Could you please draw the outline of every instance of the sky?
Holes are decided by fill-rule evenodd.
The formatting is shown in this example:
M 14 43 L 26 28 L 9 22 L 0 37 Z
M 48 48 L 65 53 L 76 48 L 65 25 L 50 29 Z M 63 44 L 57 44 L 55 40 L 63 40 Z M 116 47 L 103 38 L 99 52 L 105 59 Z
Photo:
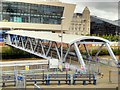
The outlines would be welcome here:
M 118 4 L 119 0 L 58 0 L 60 1 L 68 3 L 72 3 L 77 5 L 76 6 L 75 12 L 80 13 L 82 13 L 83 9 L 87 6 L 89 9 L 91 13 L 89 14 L 93 15 L 103 18 L 105 18 L 111 20 L 118 20 L 118 12 L 119 8 L 118 10 Z
M 120 0 L 58 0 L 60 1 L 68 3 L 72 3 L 77 5 L 76 6 L 75 12 L 79 13 L 83 13 L 82 12 L 86 6 L 89 8 L 91 16 L 92 15 L 97 16 L 103 18 L 105 18 L 111 20 L 118 20 L 118 16 L 120 20 L 120 15 L 118 15 L 118 9 L 119 11 L 120 13 L 120 9 L 119 10 L 118 7 L 118 3 Z M 37 1 L 47 1 L 45 0 L 34 0 Z M 119 9 L 120 7 L 120 6 L 119 4 Z M 51 0 L 47 0 L 49 1 Z M 54 1 L 56 0 L 52 0 Z

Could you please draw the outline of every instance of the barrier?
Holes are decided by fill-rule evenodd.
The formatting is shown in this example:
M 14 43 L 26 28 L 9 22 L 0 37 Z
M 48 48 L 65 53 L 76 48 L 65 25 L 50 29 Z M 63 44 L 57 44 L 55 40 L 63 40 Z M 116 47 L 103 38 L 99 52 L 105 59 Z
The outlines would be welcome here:
M 36 75 L 25 75 L 26 79 L 26 85 L 27 83 L 28 82 L 35 82 L 35 81 L 44 83 L 46 81 L 47 75 L 45 74 L 40 74 Z M 2 86 L 3 87 L 7 86 L 6 85 L 6 83 L 14 83 L 14 87 L 16 84 L 16 77 L 12 75 L 3 75 L 2 78 L 2 82 L 1 80 Z
M 47 75 L 45 74 L 39 74 L 35 75 L 26 75 L 26 82 L 40 82 L 44 83 L 46 81 Z
M 2 82 L 1 80 L 2 86 L 3 87 L 7 86 L 6 85 L 6 83 L 14 83 L 14 87 L 16 84 L 16 77 L 13 75 L 3 75 L 2 78 Z
M 96 85 L 96 79 L 94 74 L 74 74 L 73 77 L 73 85 L 77 84 L 76 83 L 76 81 L 83 81 L 83 85 L 86 85 L 86 81 L 88 81 L 90 84 L 92 80 L 93 82 L 93 84 Z
M 42 81 L 44 83 L 46 79 L 45 78 L 47 77 L 46 73 L 45 75 L 43 70 L 38 70 L 32 71 L 34 70 L 30 70 L 28 71 L 18 71 L 14 72 L 16 71 L 11 71 L 7 72 L 7 70 L 5 73 L 5 70 L 3 75 L 2 73 L 2 77 L 1 84 L 2 82 L 2 87 L 5 87 L 6 85 L 6 83 L 14 83 L 14 87 L 16 84 L 16 77 L 17 73 L 24 75 L 26 78 L 26 82 L 31 82 L 38 81 Z M 42 74 L 40 74 L 41 71 Z
M 44 84 L 44 82 L 47 82 L 45 84 L 48 85 L 50 85 L 50 82 L 53 81 L 57 81 L 59 86 L 61 82 L 61 81 L 65 81 L 67 83 L 65 84 L 71 85 L 71 75 L 69 74 L 46 74 L 42 73 L 44 74 L 31 74 L 33 75 L 29 74 L 24 75 L 25 77 L 25 81 L 27 85 L 29 81 L 30 82 L 34 82 L 32 83 L 37 82 L 42 82 Z M 86 85 L 86 81 L 88 81 L 90 84 L 93 80 L 93 84 L 96 85 L 96 79 L 94 74 L 74 74 L 73 77 L 73 85 L 77 84 L 76 83 L 76 81 L 83 81 L 83 85 Z M 3 75 L 2 77 L 2 81 L 3 85 L 1 86 L 5 87 L 6 85 L 4 84 L 8 83 L 12 83 L 13 82 L 15 87 L 16 83 L 16 76 L 12 75 Z
M 5 62 L 1 62 L 0 64 L 3 69 L 2 73 L 1 71 L 2 75 L 2 81 L 1 79 L 0 83 L 2 83 L 2 87 L 5 87 L 6 85 L 6 83 L 14 83 L 14 87 L 16 84 L 16 77 L 17 73 L 24 75 L 26 75 L 26 74 L 30 76 L 31 73 L 33 77 L 34 76 L 33 73 L 35 74 L 40 74 L 41 71 L 46 71 L 48 68 L 48 60 L 36 60 L 38 61 L 32 60 L 33 61 L 29 60 L 31 61 L 19 61 Z M 36 77 L 32 80 L 28 80 L 28 82 L 32 82 L 37 79 L 38 79 L 40 82 L 40 80 L 38 78 L 38 75 L 36 75 Z M 29 68 L 28 67 L 26 71 L 26 66 L 30 67 Z M 41 81 L 44 81 L 43 78 Z M 41 80 L 41 76 L 39 77 Z
M 59 86 L 61 81 L 64 81 L 69 84 L 68 85 L 72 84 L 71 83 L 71 79 L 70 74 L 48 74 L 47 76 L 46 85 L 50 85 L 50 81 L 58 81 L 58 84 Z

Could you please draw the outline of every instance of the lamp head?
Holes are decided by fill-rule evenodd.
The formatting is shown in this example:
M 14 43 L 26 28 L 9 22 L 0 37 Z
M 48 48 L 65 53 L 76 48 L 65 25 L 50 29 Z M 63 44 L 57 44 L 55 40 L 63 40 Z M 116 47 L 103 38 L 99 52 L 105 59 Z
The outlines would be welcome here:
M 65 19 L 65 17 L 61 17 L 61 20 Z

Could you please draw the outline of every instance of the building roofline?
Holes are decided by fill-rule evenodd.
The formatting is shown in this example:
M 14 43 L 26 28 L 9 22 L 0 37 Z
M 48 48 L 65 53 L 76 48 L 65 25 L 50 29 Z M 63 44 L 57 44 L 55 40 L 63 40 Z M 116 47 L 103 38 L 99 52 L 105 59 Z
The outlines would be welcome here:
M 46 1 L 40 0 L 42 1 L 34 0 L 2 0 L 3 3 L 4 1 L 7 2 L 21 2 L 26 3 L 39 4 L 51 5 L 56 6 L 63 6 L 67 4 L 71 5 L 75 5 L 77 4 L 66 3 L 58 1 Z
M 97 19 L 98 19 L 111 24 L 117 26 L 119 26 L 120 28 L 120 25 L 119 24 L 114 22 L 114 21 L 108 19 L 102 18 L 92 15 L 90 16 Z

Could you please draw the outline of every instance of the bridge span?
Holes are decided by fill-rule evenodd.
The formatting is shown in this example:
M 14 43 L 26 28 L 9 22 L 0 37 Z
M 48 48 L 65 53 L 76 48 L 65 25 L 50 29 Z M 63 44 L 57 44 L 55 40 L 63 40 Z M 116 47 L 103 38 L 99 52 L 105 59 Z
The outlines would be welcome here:
M 36 31 L 18 30 L 12 30 L 7 32 L 6 40 L 6 44 L 13 47 L 17 48 L 30 53 L 36 55 L 45 59 L 55 58 L 60 60 L 61 62 L 66 62 L 66 59 L 70 57 L 68 56 L 71 55 L 76 56 L 80 64 L 83 68 L 86 68 L 85 63 L 83 59 L 83 57 L 80 51 L 80 47 L 78 47 L 82 44 L 84 47 L 86 52 L 90 59 L 91 57 L 88 48 L 85 46 L 88 44 L 101 44 L 101 46 L 99 48 L 97 53 L 96 54 L 94 59 L 96 59 L 100 52 L 103 46 L 106 46 L 107 49 L 114 62 L 115 62 L 117 65 L 118 61 L 115 56 L 111 48 L 110 47 L 111 42 L 105 39 L 99 37 L 91 36 L 83 36 L 75 35 L 63 34 L 63 37 L 60 35 L 62 34 L 56 33 L 44 32 Z M 62 61 L 61 60 L 61 45 L 63 48 L 63 52 Z M 56 54 L 54 55 L 56 56 L 52 56 L 51 52 L 52 53 Z M 63 39 L 61 43 L 61 41 L 61 36 Z

